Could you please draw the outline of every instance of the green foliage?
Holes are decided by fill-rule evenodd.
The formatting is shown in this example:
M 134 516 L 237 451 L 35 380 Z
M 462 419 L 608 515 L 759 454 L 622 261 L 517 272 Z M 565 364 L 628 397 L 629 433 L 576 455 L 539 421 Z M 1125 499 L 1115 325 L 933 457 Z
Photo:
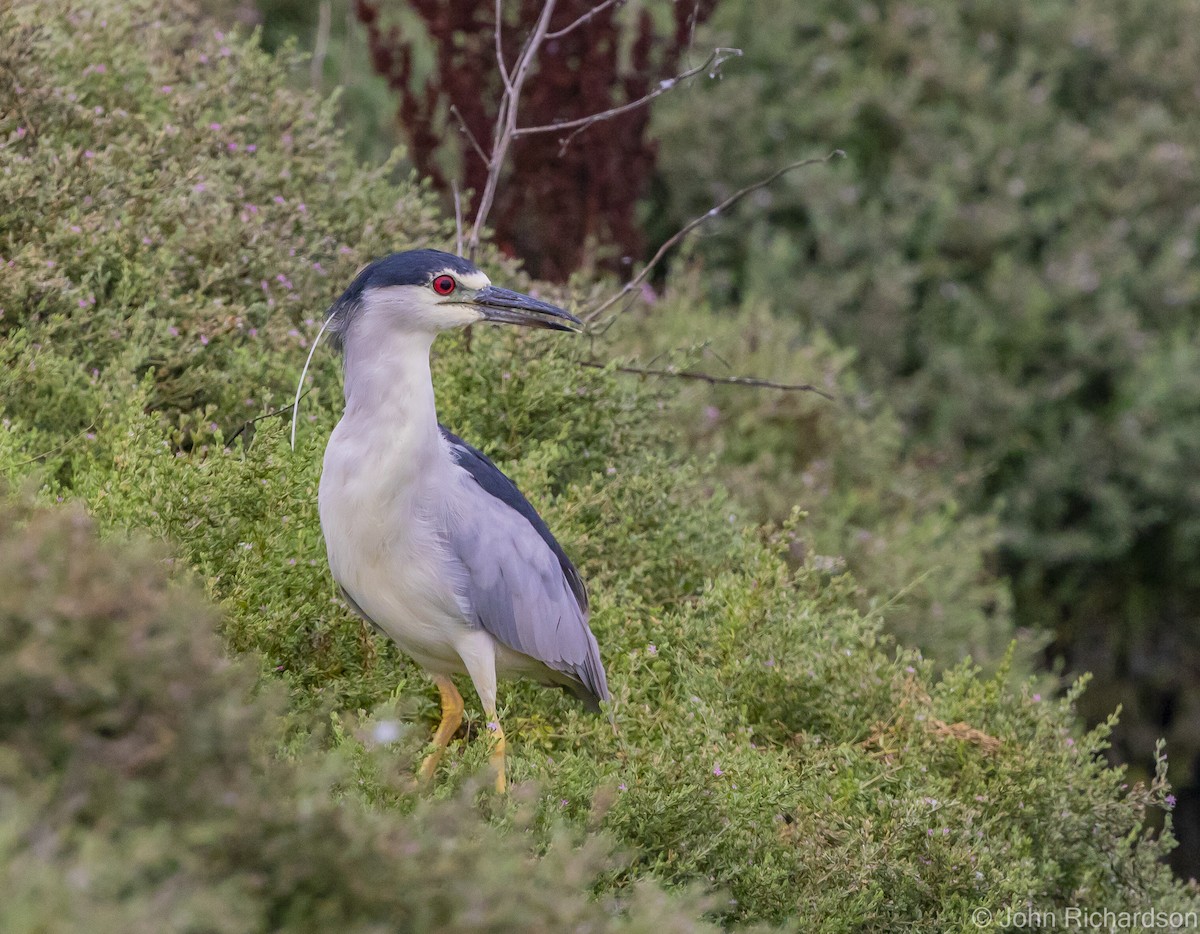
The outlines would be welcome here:
M 429 682 L 334 599 L 314 510 L 322 444 L 338 415 L 336 362 L 321 353 L 293 452 L 279 416 L 241 429 L 248 413 L 265 413 L 298 371 L 315 314 L 350 275 L 349 261 L 445 231 L 412 184 L 355 169 L 312 99 L 285 89 L 281 67 L 239 38 L 210 39 L 182 18 L 134 30 L 158 6 L 101 0 L 91 12 L 26 0 L 7 16 L 43 24 L 8 52 L 30 97 L 0 119 L 6 192 L 44 186 L 41 223 L 4 215 L 4 367 L 0 369 L 0 476 L 38 500 L 84 503 L 100 529 L 101 543 L 71 507 L 0 514 L 0 924 L 6 931 L 109 930 L 696 930 L 700 911 L 728 925 L 763 922 L 798 930 L 964 929 L 975 907 L 1200 908 L 1197 893 L 1174 882 L 1160 859 L 1174 841 L 1149 829 L 1172 806 L 1162 775 L 1140 785 L 1103 762 L 1107 728 L 1080 734 L 1071 697 L 1050 703 L 1001 665 L 993 678 L 961 665 L 945 676 L 884 634 L 880 597 L 830 563 L 792 550 L 804 525 L 764 534 L 666 436 L 668 420 L 691 404 L 613 372 L 580 367 L 567 338 L 486 331 L 440 345 L 435 365 L 441 415 L 496 456 L 546 517 L 593 587 L 593 620 L 613 686 L 615 730 L 556 693 L 518 682 L 501 695 L 515 792 L 505 800 L 478 793 L 489 751 L 473 704 L 428 796 L 413 793 L 410 774 L 436 716 Z M 199 113 L 221 106 L 221 125 L 264 126 L 288 112 L 293 145 L 263 141 L 253 157 L 273 160 L 267 178 L 310 207 L 258 238 L 247 234 L 233 165 L 201 132 L 184 132 L 178 102 Z M 112 164 L 104 186 L 88 189 L 95 160 L 77 154 L 117 110 L 139 115 L 128 145 L 103 147 Z M 107 62 L 125 64 L 101 115 L 87 96 L 102 21 Z M 178 234 L 141 249 L 124 237 L 140 196 L 150 217 L 172 218 Z M 819 514 L 851 515 L 853 496 L 845 491 L 807 500 L 815 535 L 845 541 Z M 121 270 L 84 315 L 68 308 L 95 268 Z M 865 471 L 861 496 L 905 500 L 906 485 L 878 486 L 891 446 Z M 837 417 L 820 415 L 833 457 L 860 444 Z M 258 275 L 280 267 L 293 286 L 268 309 Z M 69 239 L 54 212 L 86 210 L 93 237 Z M 156 550 L 119 544 L 134 527 L 167 542 Z M 215 204 L 194 202 L 189 171 L 204 171 Z M 716 893 L 706 903 L 663 894 L 698 884 Z M 217 628 L 240 659 L 224 660 L 208 635 Z M 219 617 L 196 602 L 194 582 L 220 607 Z M 903 514 L 868 502 L 861 516 Z M 223 270 L 209 281 L 201 255 Z M 38 128 L 18 138 L 15 119 Z
M 0 174 L 0 251 L 6 271 L 0 282 L 0 334 L 26 327 L 31 351 L 52 347 L 81 365 L 67 392 L 50 394 L 11 371 L 3 390 L 16 409 L 38 415 L 34 424 L 86 427 L 100 414 L 79 407 L 82 381 L 110 370 L 155 374 L 153 402 L 191 441 L 206 436 L 213 421 L 229 430 L 267 409 L 295 384 L 291 365 L 271 371 L 263 346 L 305 347 L 314 322 L 364 259 L 411 245 L 443 241 L 450 230 L 429 193 L 413 180 L 397 183 L 391 163 L 370 171 L 359 166 L 332 125 L 330 104 L 291 89 L 278 62 L 255 47 L 208 28 L 200 35 L 177 14 L 157 22 L 155 43 L 141 41 L 147 25 L 133 10 L 103 16 L 87 11 L 40 17 L 37 4 L 19 4 L 7 15 L 0 50 L 10 92 L 21 89 L 0 127 L 6 171 Z M 3 357 L 9 367 L 20 345 Z
M 1012 624 L 1008 588 L 999 580 L 996 565 L 997 532 L 993 516 L 967 514 L 940 470 L 905 453 L 902 426 L 894 414 L 865 391 L 854 376 L 852 354 L 834 346 L 824 334 L 771 314 L 765 301 L 747 300 L 733 312 L 716 309 L 704 294 L 704 279 L 681 275 L 647 313 L 622 318 L 613 329 L 615 344 L 643 359 L 668 360 L 715 374 L 749 374 L 786 383 L 809 380 L 819 392 L 749 391 L 743 387 L 688 383 L 673 407 L 688 445 L 714 455 L 717 473 L 757 522 L 782 522 L 797 508 L 807 512 L 790 537 L 792 559 L 850 571 L 858 583 L 858 602 L 863 611 L 880 610 L 888 633 L 948 667 L 967 657 L 993 671 L 1018 633 Z M 1028 675 L 1038 640 L 1024 631 L 1017 671 Z
M 482 824 L 469 796 L 419 804 L 405 817 L 338 801 L 335 788 L 355 783 L 355 766 L 347 756 L 294 749 L 288 762 L 270 754 L 282 739 L 280 693 L 255 689 L 253 666 L 225 660 L 212 635 L 215 615 L 191 590 L 168 582 L 157 548 L 103 545 L 79 510 L 19 514 L 5 506 L 0 523 L 0 736 L 0 876 L 5 880 L 0 925 L 6 932 L 146 932 L 168 930 L 251 931 L 510 930 L 696 931 L 699 903 L 686 904 L 644 884 L 620 902 L 588 900 L 586 882 L 617 865 L 601 838 L 579 847 L 563 832 L 550 837 L 540 858 L 516 835 Z M 358 769 L 381 754 L 362 749 Z
M 1020 622 L 1055 626 L 1068 663 L 1097 673 L 1092 718 L 1123 700 L 1129 713 L 1121 742 L 1148 760 L 1154 737 L 1165 730 L 1186 763 L 1199 752 L 1193 727 L 1200 645 L 1200 540 L 1193 466 L 1200 455 L 1200 398 L 1195 343 L 1200 317 L 1199 123 L 1194 98 L 1200 75 L 1200 9 L 1189 0 L 1156 3 L 994 2 L 729 2 L 720 4 L 705 38 L 746 51 L 721 83 L 665 100 L 657 112 L 669 204 L 662 225 L 706 209 L 723 193 L 799 156 L 845 149 L 846 160 L 791 175 L 733 212 L 700 247 L 712 285 L 828 330 L 841 344 L 854 347 L 873 387 L 886 389 L 912 433 L 911 443 L 950 452 L 952 470 L 968 470 L 967 505 L 1003 508 L 1002 535 Z

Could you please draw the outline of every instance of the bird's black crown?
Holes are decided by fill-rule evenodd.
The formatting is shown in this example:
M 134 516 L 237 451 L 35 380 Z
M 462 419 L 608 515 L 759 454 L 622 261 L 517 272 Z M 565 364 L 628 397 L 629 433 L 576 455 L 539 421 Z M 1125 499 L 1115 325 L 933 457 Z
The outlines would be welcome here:
M 438 273 L 450 271 L 460 276 L 475 274 L 480 271 L 473 263 L 459 256 L 436 249 L 417 249 L 394 253 L 374 261 L 361 270 L 346 290 L 333 305 L 329 322 L 330 340 L 335 349 L 341 351 L 343 344 L 343 336 L 352 318 L 361 307 L 363 293 L 369 289 L 409 285 L 425 285 Z

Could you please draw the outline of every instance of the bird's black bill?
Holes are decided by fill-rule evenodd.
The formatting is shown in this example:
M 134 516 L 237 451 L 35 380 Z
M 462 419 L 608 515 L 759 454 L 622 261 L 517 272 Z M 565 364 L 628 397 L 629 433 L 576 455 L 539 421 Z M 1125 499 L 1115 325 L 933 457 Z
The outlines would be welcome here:
M 521 293 L 488 285 L 476 294 L 473 301 L 482 311 L 487 321 L 566 331 L 581 331 L 584 322 L 563 309 Z

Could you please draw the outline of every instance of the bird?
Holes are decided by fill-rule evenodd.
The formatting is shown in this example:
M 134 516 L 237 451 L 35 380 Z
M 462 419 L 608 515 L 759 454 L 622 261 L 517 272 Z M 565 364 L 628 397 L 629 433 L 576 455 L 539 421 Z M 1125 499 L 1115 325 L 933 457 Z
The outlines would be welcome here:
M 490 756 L 497 792 L 506 791 L 506 739 L 497 716 L 497 678 L 525 678 L 567 690 L 595 712 L 610 696 L 597 639 L 590 628 L 588 594 L 581 576 L 538 513 L 514 484 L 486 455 L 440 424 L 437 419 L 429 353 L 440 332 L 488 321 L 560 331 L 581 331 L 583 323 L 568 311 L 525 294 L 498 287 L 472 261 L 431 248 L 390 254 L 365 266 L 331 307 L 326 322 L 331 344 L 342 355 L 344 410 L 326 445 L 318 491 L 318 511 L 332 577 L 349 607 L 396 645 L 430 675 L 440 694 L 441 719 L 416 778 L 427 785 L 462 720 L 465 704 L 451 676 L 467 674 L 481 703 L 493 745 Z

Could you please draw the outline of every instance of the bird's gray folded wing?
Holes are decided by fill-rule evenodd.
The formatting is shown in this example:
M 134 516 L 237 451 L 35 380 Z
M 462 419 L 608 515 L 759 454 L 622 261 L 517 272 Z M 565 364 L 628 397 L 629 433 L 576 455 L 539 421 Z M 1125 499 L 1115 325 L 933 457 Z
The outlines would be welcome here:
M 463 470 L 458 508 L 446 519 L 450 552 L 464 566 L 466 611 L 470 617 L 504 645 L 536 659 L 573 680 L 584 690 L 583 698 L 598 702 L 609 697 L 596 639 L 588 628 L 586 602 L 578 575 L 539 518 L 537 528 L 523 509 L 515 508 L 511 498 L 514 493 L 536 519 L 536 514 L 510 481 L 483 455 L 454 437 L 451 449 Z M 507 495 L 502 498 L 492 491 L 503 487 Z M 485 483 L 477 475 L 486 470 Z
M 584 583 L 578 572 L 537 512 L 512 481 L 483 453 L 439 424 L 440 433 L 456 461 L 484 491 L 502 502 L 526 519 L 556 557 L 563 573 L 585 616 L 588 609 L 588 597 Z

